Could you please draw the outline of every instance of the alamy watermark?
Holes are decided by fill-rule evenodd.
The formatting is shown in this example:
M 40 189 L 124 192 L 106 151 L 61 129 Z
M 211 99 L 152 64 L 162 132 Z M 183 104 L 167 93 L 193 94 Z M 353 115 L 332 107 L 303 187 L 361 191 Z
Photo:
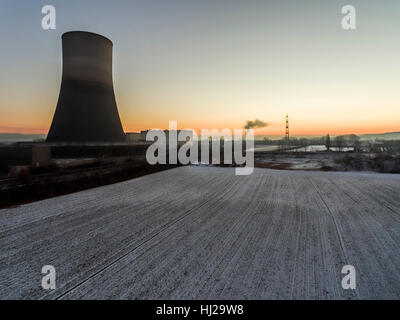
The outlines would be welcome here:
M 341 20 L 341 27 L 345 30 L 356 30 L 356 8 L 352 5 L 346 5 L 341 8 L 341 13 L 344 15 Z M 56 30 L 56 8 L 52 5 L 46 5 L 42 7 L 41 12 L 44 16 L 41 21 L 41 25 L 44 30 Z
M 50 265 L 46 265 L 42 267 L 41 273 L 44 274 L 43 279 L 42 277 L 41 285 L 44 290 L 52 290 L 56 289 L 56 271 L 54 266 Z
M 356 28 L 356 10 L 354 6 L 350 5 L 346 5 L 344 6 L 343 6 L 341 11 L 344 16 L 343 17 L 341 21 L 341 25 L 344 30 L 355 30 Z
M 356 288 L 356 270 L 354 266 L 350 265 L 346 265 L 344 266 L 343 267 L 341 273 L 345 275 L 342 280 L 341 284 L 343 289 L 346 290 L 350 290 L 348 289 L 355 290 Z
M 41 13 L 45 15 L 42 19 L 41 21 L 41 25 L 44 30 L 55 30 L 56 28 L 56 10 L 54 6 L 52 5 L 46 5 L 42 7 Z
M 236 175 L 250 175 L 254 169 L 254 129 L 246 129 L 243 136 L 243 129 L 234 129 L 233 132 L 229 129 L 217 130 L 219 129 L 201 129 L 201 134 L 199 138 L 197 134 L 193 129 L 177 130 L 177 121 L 169 121 L 169 130 L 165 131 L 158 129 L 149 130 L 146 136 L 146 140 L 155 142 L 146 150 L 146 159 L 149 164 L 196 164 L 200 163 L 217 165 L 219 164 L 232 165 L 236 165 L 235 172 Z M 223 159 L 221 162 L 221 147 L 223 147 Z

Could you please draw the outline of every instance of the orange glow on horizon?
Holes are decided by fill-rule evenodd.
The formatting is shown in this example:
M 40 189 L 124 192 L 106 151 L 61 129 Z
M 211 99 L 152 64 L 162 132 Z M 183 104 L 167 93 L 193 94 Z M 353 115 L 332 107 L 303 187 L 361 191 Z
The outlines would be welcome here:
M 326 134 L 335 135 L 333 136 L 340 135 L 354 134 L 358 135 L 367 134 L 379 134 L 393 132 L 400 132 L 400 126 L 389 126 L 379 125 L 381 126 L 362 127 L 355 129 L 343 127 L 319 128 L 312 128 L 308 127 L 304 128 L 292 126 L 290 128 L 290 136 L 325 136 Z M 275 127 L 273 129 L 269 128 L 265 128 L 255 129 L 255 136 L 285 136 L 285 124 L 283 123 L 280 129 Z M 202 129 L 216 129 L 221 130 L 227 128 L 233 132 L 233 129 L 239 129 L 242 127 L 226 126 L 210 127 L 186 126 L 182 126 L 178 121 L 178 129 L 192 129 L 199 135 Z M 138 132 L 151 129 L 161 129 L 163 130 L 168 129 L 168 122 L 166 125 L 160 126 L 125 126 L 125 132 Z M 243 126 L 242 128 L 244 133 Z
M 0 125 L 0 133 L 7 134 L 47 134 L 48 132 L 48 128 L 38 127 L 40 128 L 28 127 L 12 127 L 4 126 Z
M 399 120 L 393 117 L 393 119 L 383 118 L 372 121 L 367 121 L 353 122 L 349 119 L 345 122 L 337 124 L 332 120 L 331 123 L 319 123 L 317 119 L 303 120 L 289 114 L 290 136 L 322 136 L 327 134 L 334 135 L 355 134 L 359 135 L 364 134 L 375 134 L 393 132 L 400 132 Z M 204 116 L 201 118 L 194 116 L 191 118 L 186 116 L 175 119 L 178 125 L 178 129 L 191 129 L 200 134 L 201 129 L 216 129 L 221 130 L 227 128 L 231 130 L 243 128 L 246 122 L 242 116 L 234 118 L 227 116 L 227 120 L 221 121 L 219 116 L 214 116 L 209 119 Z M 143 130 L 156 129 L 168 129 L 169 124 L 168 115 L 164 114 L 156 118 L 147 114 L 143 114 L 139 111 L 137 117 L 120 111 L 120 117 L 125 132 L 139 132 Z M 11 119 L 2 119 L 6 123 L 0 123 L 0 133 L 44 134 L 47 134 L 51 124 L 51 118 L 53 114 L 45 114 L 46 120 L 43 116 L 35 121 L 25 118 L 21 122 L 11 121 L 6 122 Z M 285 130 L 285 118 L 284 115 L 273 121 L 265 121 L 271 124 L 264 128 L 255 129 L 255 136 L 284 136 Z M 266 118 L 258 117 L 263 120 Z
M 394 124 L 388 125 L 381 124 L 373 126 L 369 126 L 354 128 L 346 126 L 335 126 L 322 128 L 321 126 L 297 126 L 294 124 L 290 124 L 290 136 L 314 136 L 330 134 L 331 135 L 337 135 L 354 134 L 358 135 L 367 134 L 375 134 L 393 132 L 400 132 L 400 127 Z M 8 126 L 0 124 L 0 133 L 40 134 L 47 134 L 49 129 L 50 125 L 46 126 L 33 126 L 25 127 L 21 125 Z M 124 122 L 124 132 L 139 132 L 143 130 L 156 129 L 168 129 L 168 121 L 164 122 L 157 122 L 153 126 L 149 120 L 147 125 L 135 125 Z M 233 129 L 239 129 L 243 127 L 233 125 L 227 126 L 220 125 L 218 126 L 202 126 L 197 123 L 191 126 L 190 123 L 182 122 L 178 122 L 178 129 L 192 129 L 199 135 L 202 129 L 216 129 L 221 130 L 227 128 L 233 132 Z M 283 121 L 282 124 L 264 128 L 255 129 L 255 136 L 284 136 L 285 130 L 285 125 Z

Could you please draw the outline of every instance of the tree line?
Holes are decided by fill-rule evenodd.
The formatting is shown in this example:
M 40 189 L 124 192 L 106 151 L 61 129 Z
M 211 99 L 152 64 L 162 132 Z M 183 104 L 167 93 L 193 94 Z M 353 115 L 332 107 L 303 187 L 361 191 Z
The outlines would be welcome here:
M 377 139 L 371 140 L 362 140 L 359 136 L 354 134 L 340 135 L 332 137 L 328 134 L 326 136 L 305 138 L 299 138 L 293 137 L 289 139 L 289 142 L 284 138 L 276 140 L 276 139 L 265 138 L 262 140 L 262 144 L 267 145 L 277 145 L 283 148 L 297 148 L 306 147 L 312 145 L 322 145 L 326 147 L 326 151 L 337 151 L 341 152 L 350 149 L 355 152 L 372 152 L 376 153 L 378 152 L 395 153 L 400 152 L 400 140 L 381 140 Z

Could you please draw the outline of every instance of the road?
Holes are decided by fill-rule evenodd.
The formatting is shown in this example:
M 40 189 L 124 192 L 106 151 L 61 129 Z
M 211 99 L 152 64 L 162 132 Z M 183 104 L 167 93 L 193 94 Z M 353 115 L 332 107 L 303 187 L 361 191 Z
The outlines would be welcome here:
M 256 169 L 251 176 L 235 176 L 233 168 L 199 167 L 190 166 L 173 169 L 118 183 L 0 211 L 0 299 L 379 299 L 400 298 L 400 175 L 365 173 L 311 172 Z M 56 270 L 56 290 L 42 290 L 41 285 L 43 265 L 53 265 Z M 356 290 L 344 290 L 341 285 L 342 277 L 341 270 L 344 265 L 353 265 L 356 270 Z

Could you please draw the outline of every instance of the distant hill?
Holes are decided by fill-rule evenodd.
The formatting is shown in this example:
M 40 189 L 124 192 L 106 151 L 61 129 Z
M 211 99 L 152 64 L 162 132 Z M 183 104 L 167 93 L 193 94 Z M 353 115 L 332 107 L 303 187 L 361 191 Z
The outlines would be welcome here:
M 400 132 L 389 132 L 391 133 L 373 134 L 366 134 L 360 135 L 360 138 L 363 140 L 400 140 Z
M 0 133 L 0 142 L 9 142 L 7 143 L 14 142 L 25 142 L 30 141 L 41 140 L 46 138 L 46 134 L 30 134 L 10 133 Z
M 361 140 L 400 140 L 400 132 L 390 132 L 386 133 L 364 134 L 359 134 L 356 136 L 359 136 Z M 264 138 L 266 138 L 272 140 L 278 140 L 284 138 L 284 136 L 283 135 L 279 136 L 257 135 L 256 137 L 255 135 L 255 140 L 264 140 Z M 320 135 L 293 135 L 291 136 L 298 139 L 302 138 L 305 138 L 310 139 L 323 137 L 326 135 L 322 134 Z M 335 138 L 337 136 L 332 134 L 331 133 L 331 138 Z

